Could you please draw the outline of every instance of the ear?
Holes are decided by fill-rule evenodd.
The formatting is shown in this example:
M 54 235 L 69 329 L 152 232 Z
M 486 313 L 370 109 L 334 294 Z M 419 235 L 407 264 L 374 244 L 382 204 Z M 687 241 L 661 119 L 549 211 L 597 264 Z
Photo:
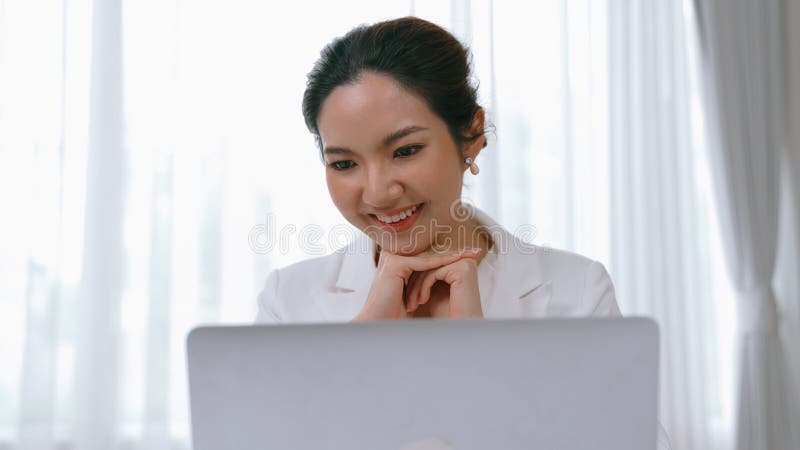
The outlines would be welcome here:
M 462 152 L 464 158 L 469 157 L 475 160 L 482 149 L 486 146 L 485 125 L 485 117 L 484 110 L 479 107 L 474 114 L 470 128 L 464 133 L 468 136 L 477 136 L 475 139 L 465 144 Z

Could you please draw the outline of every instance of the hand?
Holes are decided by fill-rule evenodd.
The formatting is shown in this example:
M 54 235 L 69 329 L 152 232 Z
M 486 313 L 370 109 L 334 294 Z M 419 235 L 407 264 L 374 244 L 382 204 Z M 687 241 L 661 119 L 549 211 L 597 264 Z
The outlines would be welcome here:
M 400 256 L 383 250 L 380 256 L 376 273 L 364 306 L 353 321 L 403 319 L 413 317 L 413 312 L 408 312 L 403 295 L 407 293 L 410 278 L 415 274 L 415 280 L 421 279 L 420 274 L 433 269 L 447 267 L 456 262 L 475 258 L 479 253 L 480 249 L 466 249 L 459 251 L 442 254 L 434 254 L 427 252 L 412 256 Z
M 431 317 L 458 318 L 483 318 L 477 279 L 478 267 L 476 259 L 472 258 L 464 258 L 435 269 L 427 270 L 413 281 L 406 300 L 407 311 L 412 314 L 420 307 L 427 304 Z

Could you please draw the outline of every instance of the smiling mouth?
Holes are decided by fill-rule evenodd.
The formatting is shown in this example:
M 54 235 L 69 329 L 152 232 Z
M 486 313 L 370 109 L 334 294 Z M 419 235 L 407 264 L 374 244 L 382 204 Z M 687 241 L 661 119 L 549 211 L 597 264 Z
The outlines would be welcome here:
M 370 214 L 374 217 L 378 219 L 378 221 L 388 224 L 399 223 L 411 216 L 424 204 L 419 204 L 411 207 L 397 214 L 389 216 L 380 214 Z
M 369 214 L 377 223 L 383 226 L 397 231 L 398 230 L 404 228 L 404 226 L 413 222 L 419 214 L 425 203 L 420 203 L 400 212 L 400 213 L 389 216 L 381 214 Z

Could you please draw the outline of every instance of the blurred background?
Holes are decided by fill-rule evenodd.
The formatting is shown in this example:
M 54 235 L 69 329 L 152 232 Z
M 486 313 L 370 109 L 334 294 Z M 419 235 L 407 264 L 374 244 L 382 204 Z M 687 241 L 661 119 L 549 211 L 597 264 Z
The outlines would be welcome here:
M 610 271 L 623 314 L 653 316 L 661 326 L 660 416 L 676 449 L 796 449 L 800 363 L 800 45 L 800 3 L 794 0 L 734 1 L 537 0 L 319 1 L 270 2 L 241 0 L 0 0 L 0 357 L 0 449 L 183 449 L 191 447 L 184 349 L 185 334 L 197 324 L 253 322 L 258 292 L 270 269 L 332 251 L 354 233 L 330 201 L 318 152 L 303 122 L 300 104 L 307 74 L 325 44 L 357 25 L 413 14 L 447 27 L 471 48 L 480 100 L 496 130 L 479 158 L 480 176 L 466 176 L 465 198 L 532 243 L 579 252 L 604 263 Z

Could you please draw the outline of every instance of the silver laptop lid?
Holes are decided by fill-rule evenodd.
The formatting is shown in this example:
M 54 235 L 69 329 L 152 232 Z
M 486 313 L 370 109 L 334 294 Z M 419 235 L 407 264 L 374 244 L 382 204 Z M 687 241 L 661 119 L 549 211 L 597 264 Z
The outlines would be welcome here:
M 194 450 L 304 449 L 403 450 L 432 448 L 466 450 L 509 449 L 590 449 L 641 450 L 656 449 L 658 334 L 657 325 L 650 319 L 630 318 L 623 319 L 501 320 L 450 321 L 424 320 L 371 323 L 229 327 L 201 327 L 191 331 L 187 342 Z

